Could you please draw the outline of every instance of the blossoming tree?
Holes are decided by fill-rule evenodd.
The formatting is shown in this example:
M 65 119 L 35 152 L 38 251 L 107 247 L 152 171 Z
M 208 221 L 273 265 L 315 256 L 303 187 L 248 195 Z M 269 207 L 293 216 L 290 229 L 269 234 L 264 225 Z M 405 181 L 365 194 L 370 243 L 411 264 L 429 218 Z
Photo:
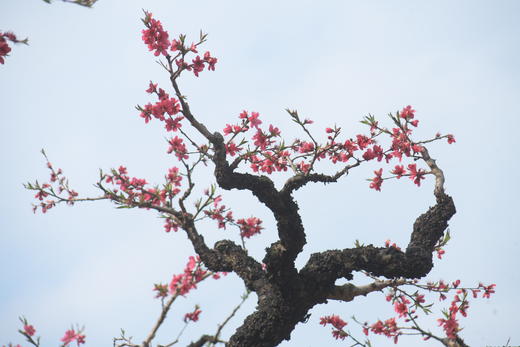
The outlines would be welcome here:
M 191 73 L 198 77 L 205 71 L 215 70 L 218 61 L 210 52 L 198 53 L 207 37 L 203 33 L 193 44 L 183 34 L 173 39 L 153 15 L 145 11 L 142 39 L 169 76 L 169 87 L 150 82 L 146 91 L 154 101 L 136 108 L 144 123 L 161 122 L 168 137 L 168 151 L 178 164 L 166 171 L 163 183 L 153 185 L 143 178 L 132 177 L 124 165 L 101 173 L 97 184 L 101 195 L 84 198 L 71 188 L 62 170 L 53 166 L 43 151 L 51 176 L 47 182 L 28 183 L 25 188 L 36 191 L 34 210 L 44 213 L 58 205 L 89 201 L 108 200 L 122 208 L 139 208 L 156 211 L 164 220 L 165 232 L 184 232 L 196 253 L 190 257 L 183 273 L 175 275 L 168 284 L 155 284 L 156 297 L 163 303 L 159 316 L 143 341 L 135 342 L 123 333 L 114 339 L 114 346 L 123 347 L 171 346 L 180 342 L 180 335 L 163 344 L 155 343 L 156 335 L 178 297 L 187 295 L 206 279 L 217 279 L 229 272 L 237 274 L 247 289 L 242 301 L 219 326 L 215 333 L 192 337 L 189 346 L 214 346 L 221 343 L 230 346 L 275 346 L 289 338 L 298 323 L 306 321 L 312 307 L 333 300 L 348 302 L 376 291 L 387 290 L 386 299 L 394 308 L 396 316 L 373 322 L 351 321 L 358 329 L 346 330 L 347 322 L 337 314 L 321 317 L 321 325 L 331 325 L 334 339 L 349 340 L 349 345 L 369 346 L 371 334 L 386 336 L 396 343 L 402 335 L 418 335 L 424 339 L 433 339 L 447 346 L 465 346 L 460 334 L 459 318 L 466 316 L 471 298 L 490 297 L 496 285 L 461 286 L 460 281 L 420 283 L 419 279 L 426 276 L 432 269 L 434 255 L 441 258 L 444 253 L 443 246 L 449 241 L 448 222 L 456 212 L 453 200 L 444 190 L 445 175 L 425 146 L 432 142 L 445 139 L 450 145 L 456 141 L 452 134 L 437 134 L 428 139 L 413 139 L 413 130 L 420 124 L 411 105 L 390 115 L 389 127 L 370 115 L 361 121 L 367 126 L 367 133 L 344 136 L 341 128 L 336 125 L 316 132 L 310 119 L 302 119 L 296 110 L 286 110 L 303 137 L 293 140 L 284 138 L 279 128 L 271 124 L 266 127 L 258 112 L 243 111 L 221 131 L 212 131 L 206 127 L 201 116 L 195 115 L 179 85 L 179 76 Z M 354 247 L 313 253 L 302 267 L 296 268 L 295 261 L 306 245 L 306 234 L 293 193 L 308 184 L 336 182 L 371 160 L 385 166 L 375 171 L 367 187 L 380 191 L 385 181 L 407 179 L 418 186 L 428 177 L 435 179 L 434 192 L 436 204 L 415 219 L 408 244 L 404 250 L 388 240 L 381 248 L 356 242 Z M 221 190 L 247 190 L 271 211 L 276 221 L 276 230 L 265 230 L 261 219 L 254 216 L 236 216 L 224 203 Z M 237 228 L 241 243 L 223 239 L 210 246 L 197 228 L 201 220 L 213 220 L 216 228 Z M 425 294 L 434 293 L 443 301 L 452 293 L 451 302 L 438 318 L 439 332 L 433 332 L 419 325 L 418 315 L 433 313 L 432 303 L 427 302 Z M 222 330 L 251 292 L 257 294 L 257 307 L 230 337 L 222 337 Z M 277 241 L 267 246 L 263 259 L 256 259 L 248 253 L 245 241 L 262 232 L 277 233 Z M 216 183 L 197 196 L 194 171 L 211 167 Z M 70 328 L 61 340 L 63 346 L 86 343 L 86 335 L 82 328 Z M 35 327 L 25 318 L 21 318 L 23 328 L 19 331 L 32 346 L 41 346 Z M 353 280 L 353 273 L 361 273 L 372 280 L 369 285 L 335 284 L 338 279 Z M 185 324 L 198 320 L 202 310 L 198 306 L 184 315 Z M 280 188 L 275 185 L 271 175 L 283 175 L 285 182 Z

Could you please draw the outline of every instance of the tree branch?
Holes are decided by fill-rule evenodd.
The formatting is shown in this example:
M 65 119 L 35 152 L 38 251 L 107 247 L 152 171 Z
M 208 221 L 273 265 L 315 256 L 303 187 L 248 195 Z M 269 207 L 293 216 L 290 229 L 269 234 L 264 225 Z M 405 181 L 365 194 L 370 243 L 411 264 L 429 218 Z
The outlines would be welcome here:
M 376 281 L 366 285 L 358 286 L 349 283 L 339 286 L 334 286 L 331 291 L 327 294 L 326 298 L 328 299 L 345 301 L 346 302 L 352 301 L 356 296 L 365 296 L 372 292 L 377 291 L 381 291 L 385 288 L 398 286 L 406 283 L 407 281 L 404 279 L 398 279 L 396 280 L 382 280 L 384 281 L 376 280 Z
M 303 248 L 306 242 L 304 230 L 298 211 L 298 206 L 289 195 L 281 196 L 275 187 L 273 181 L 265 176 L 257 176 L 246 173 L 235 173 L 226 159 L 226 150 L 223 136 L 218 132 L 211 134 L 204 124 L 200 123 L 191 112 L 189 105 L 185 100 L 176 81 L 174 73 L 170 80 L 183 109 L 183 114 L 193 127 L 212 143 L 215 154 L 212 159 L 215 165 L 214 175 L 220 187 L 227 190 L 235 189 L 251 191 L 256 197 L 272 211 L 277 222 L 278 233 L 280 241 L 271 245 L 264 260 L 268 268 L 273 273 L 284 273 L 288 272 L 295 273 L 294 261 Z
M 423 145 L 423 148 L 421 152 L 422 156 L 423 159 L 430 168 L 436 179 L 434 193 L 436 197 L 443 194 L 444 192 L 444 184 L 445 180 L 443 172 L 437 165 L 435 160 L 431 158 L 427 149 Z
M 385 248 L 376 248 L 371 245 L 352 249 L 333 250 L 312 254 L 309 260 L 300 273 L 308 285 L 315 286 L 319 283 L 325 286 L 332 286 L 335 280 L 343 277 L 351 280 L 353 271 L 366 271 L 377 276 L 383 276 L 391 279 L 400 277 L 411 278 L 419 278 L 427 275 L 433 266 L 432 257 L 436 243 L 442 236 L 448 225 L 448 221 L 456 211 L 452 198 L 440 191 L 437 197 L 437 204 L 426 212 L 417 218 L 414 224 L 410 242 L 405 252 L 400 251 L 393 247 Z
M 333 175 L 328 175 L 315 173 L 306 175 L 300 174 L 294 176 L 288 179 L 284 185 L 280 192 L 283 196 L 284 194 L 288 195 L 300 188 L 309 182 L 335 183 L 340 178 L 344 175 L 348 175 L 349 170 L 360 165 L 360 160 L 354 164 L 348 165 L 341 170 L 337 172 Z

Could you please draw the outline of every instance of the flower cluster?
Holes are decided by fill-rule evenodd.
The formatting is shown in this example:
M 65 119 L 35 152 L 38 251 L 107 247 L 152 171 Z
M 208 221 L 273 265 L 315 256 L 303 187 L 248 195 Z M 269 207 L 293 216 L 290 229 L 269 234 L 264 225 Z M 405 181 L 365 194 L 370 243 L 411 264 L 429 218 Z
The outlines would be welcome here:
M 152 13 L 145 12 L 145 17 L 143 21 L 147 29 L 142 30 L 142 38 L 143 42 L 147 45 L 150 52 L 155 50 L 154 54 L 155 56 L 164 55 L 164 56 L 168 55 L 167 50 L 170 46 L 169 35 L 163 28 L 161 22 L 158 20 L 154 19 Z
M 262 222 L 259 218 L 253 217 L 249 217 L 251 218 L 243 219 L 239 219 L 238 218 L 237 223 L 240 227 L 240 234 L 242 238 L 249 238 L 255 235 L 260 233 L 261 229 L 263 229 L 262 225 L 261 227 Z
M 165 124 L 165 128 L 167 132 L 177 132 L 182 126 L 181 122 L 185 117 L 176 115 L 182 111 L 179 102 L 176 98 L 172 97 L 161 88 L 158 88 L 157 84 L 150 82 L 149 87 L 146 91 L 151 94 L 156 94 L 159 100 L 154 104 L 148 103 L 143 107 L 139 106 L 135 107 L 141 112 L 140 115 L 145 121 L 147 124 L 152 118 L 152 116 Z M 168 140 L 169 146 L 167 153 L 174 153 L 179 160 L 188 159 L 187 149 L 182 138 L 176 136 Z
M 4 64 L 6 62 L 5 61 L 4 57 L 8 56 L 8 54 L 11 50 L 11 48 L 8 43 L 8 41 L 10 41 L 14 43 L 21 43 L 28 44 L 28 39 L 21 40 L 17 39 L 16 35 L 14 33 L 10 32 L 0 32 L 0 64 Z
M 172 295 L 180 295 L 184 296 L 192 290 L 197 288 L 197 284 L 206 278 L 212 275 L 209 271 L 202 268 L 202 263 L 199 257 L 190 256 L 183 273 L 176 275 L 174 275 L 169 285 L 169 293 Z M 156 290 L 160 293 L 156 297 L 160 297 L 163 295 L 160 295 L 162 287 L 160 285 L 158 290 L 158 286 L 157 284 L 154 290 Z M 213 274 L 213 278 L 217 279 L 221 276 L 217 273 L 218 274 Z
M 168 296 L 169 289 L 167 284 L 157 283 L 159 284 L 154 284 L 154 286 L 153 290 L 157 292 L 155 296 L 155 298 L 164 298 Z
M 491 294 L 495 293 L 494 289 L 497 285 L 493 284 L 487 286 L 481 283 L 475 288 L 460 288 L 460 280 L 457 280 L 451 283 L 451 286 L 442 281 L 427 284 L 426 288 L 430 291 L 439 293 L 439 300 L 446 300 L 446 296 L 445 293 L 452 289 L 457 290 L 449 306 L 448 310 L 443 311 L 444 318 L 440 318 L 437 320 L 439 324 L 444 330 L 448 338 L 455 339 L 457 336 L 458 331 L 460 331 L 457 315 L 459 313 L 464 317 L 466 317 L 469 306 L 468 293 L 472 293 L 473 298 L 477 298 L 479 293 L 482 292 L 482 298 L 490 298 Z
M 0 33 L 0 64 L 4 64 L 5 62 L 4 58 L 3 57 L 7 56 L 11 49 L 8 44 L 6 38 L 10 38 L 9 37 L 11 33 Z
M 475 288 L 460 288 L 460 280 L 453 281 L 450 285 L 441 280 L 441 281 L 433 283 L 429 282 L 426 286 L 417 284 L 413 281 L 411 284 L 420 289 L 425 289 L 431 292 L 439 293 L 439 300 L 445 300 L 447 291 L 455 290 L 455 293 L 448 309 L 443 311 L 443 317 L 437 320 L 439 324 L 443 329 L 448 339 L 456 339 L 460 330 L 459 323 L 457 317 L 459 313 L 466 318 L 469 307 L 468 293 L 471 292 L 475 299 L 481 291 L 484 291 L 482 298 L 488 298 L 494 292 L 495 284 L 486 286 L 481 283 Z M 401 289 L 395 288 L 390 291 L 386 298 L 393 303 L 395 312 L 397 313 L 399 318 L 406 318 L 405 322 L 413 321 L 415 325 L 408 329 L 419 331 L 426 338 L 432 337 L 432 334 L 424 331 L 417 326 L 415 321 L 418 317 L 415 309 L 419 308 L 424 312 L 428 314 L 430 312 L 429 308 L 432 304 L 425 305 L 425 296 L 417 291 L 412 294 L 410 294 Z M 377 330 L 371 329 L 377 325 L 372 325 L 370 330 L 376 333 L 383 333 L 388 330 Z M 375 324 L 382 325 L 379 322 Z M 394 332 L 399 333 L 396 329 Z
M 150 82 L 149 87 L 146 92 L 150 94 L 156 94 L 159 100 L 154 104 L 148 103 L 143 108 L 139 106 L 136 108 L 141 111 L 140 116 L 144 119 L 146 124 L 150 121 L 152 116 L 157 119 L 165 123 L 165 127 L 167 131 L 177 131 L 182 126 L 180 122 L 184 117 L 180 116 L 173 118 L 172 116 L 176 115 L 182 110 L 177 99 L 169 96 L 162 88 L 158 88 L 156 83 Z
M 280 146 L 276 141 L 280 136 L 280 130 L 276 127 L 270 124 L 267 130 L 261 128 L 262 121 L 259 118 L 259 112 L 252 112 L 244 111 L 238 116 L 242 123 L 233 125 L 227 124 L 223 131 L 224 135 L 232 137 L 226 143 L 227 154 L 234 156 L 244 149 L 244 145 L 250 142 L 255 146 L 253 149 L 248 148 L 246 153 L 241 156 L 242 159 L 250 163 L 250 168 L 255 172 L 261 172 L 269 174 L 276 172 L 287 171 L 289 166 L 290 148 L 297 152 L 299 147 L 303 152 L 309 148 L 307 144 L 300 146 L 295 142 L 294 146 Z M 250 129 L 255 131 L 249 142 L 243 138 L 238 146 L 235 144 L 234 140 L 239 134 L 248 132 Z
M 346 322 L 342 320 L 339 316 L 335 315 L 331 315 L 329 316 L 325 316 L 320 318 L 320 324 L 324 326 L 328 325 L 326 324 L 331 324 L 333 328 L 332 330 L 332 334 L 335 339 L 345 339 L 348 335 L 343 329 L 347 324 Z
M 450 284 L 443 281 L 425 284 L 419 284 L 418 280 L 409 280 L 390 288 L 385 300 L 391 303 L 397 316 L 384 320 L 378 320 L 371 325 L 367 322 L 361 323 L 353 317 L 354 321 L 362 327 L 363 333 L 367 336 L 371 333 L 388 337 L 397 343 L 401 335 L 422 335 L 424 340 L 432 338 L 443 340 L 431 332 L 420 327 L 418 310 L 430 315 L 433 303 L 426 303 L 425 293 L 421 295 L 421 290 L 440 294 L 438 298 L 442 301 L 446 299 L 446 293 L 453 290 L 455 293 L 449 307 L 442 311 L 443 317 L 436 320 L 445 333 L 447 341 L 452 341 L 459 338 L 458 334 L 461 330 L 457 315 L 466 317 L 469 309 L 469 292 L 476 299 L 481 292 L 483 298 L 489 298 L 495 291 L 495 284 L 487 285 L 480 283 L 476 288 L 461 288 L 459 279 Z M 343 328 L 347 323 L 336 315 L 321 317 L 320 325 L 332 324 L 335 330 L 333 334 L 336 339 L 348 337 L 354 341 L 356 345 L 370 346 L 370 340 L 363 344 L 350 333 L 345 332 Z M 409 292 L 403 288 L 409 287 L 415 288 L 414 292 Z M 386 241 L 386 247 L 395 247 L 395 244 L 390 245 L 390 241 Z M 402 320 L 403 324 L 398 324 L 398 320 Z
M 381 167 L 381 169 L 374 171 L 376 177 L 372 178 L 372 182 L 370 184 L 370 188 L 380 191 L 381 190 L 381 186 L 383 181 L 382 174 L 383 169 Z
M 36 212 L 40 208 L 43 214 L 52 208 L 58 203 L 64 202 L 72 206 L 77 199 L 78 195 L 76 191 L 70 188 L 67 178 L 64 176 L 61 168 L 55 169 L 48 159 L 44 150 L 40 151 L 44 156 L 46 161 L 46 165 L 50 172 L 49 182 L 41 184 L 37 181 L 34 183 L 28 183 L 24 185 L 26 189 L 37 191 L 34 197 L 39 200 L 39 204 L 33 204 L 33 212 Z
M 404 295 L 400 295 L 400 296 L 393 298 L 395 312 L 398 314 L 399 318 L 404 317 L 408 314 L 409 311 L 408 306 L 410 302 Z
M 386 240 L 385 242 L 385 246 L 386 248 L 390 248 L 390 247 L 394 248 L 399 251 L 401 251 L 401 249 L 396 243 L 392 243 L 390 240 Z
M 364 326 L 363 331 L 368 337 L 369 329 L 372 333 L 385 336 L 389 338 L 393 338 L 394 343 L 398 343 L 398 339 L 401 334 L 401 332 L 398 326 L 395 318 L 391 318 L 384 321 L 379 320 L 375 323 L 369 326 Z
M 165 220 L 165 224 L 163 226 L 165 230 L 165 232 L 169 233 L 171 231 L 177 232 L 179 227 L 179 224 L 173 218 L 168 216 Z
M 217 58 L 211 56 L 210 51 L 206 51 L 202 59 L 198 54 L 192 61 L 192 65 L 185 65 L 184 61 L 180 60 L 176 61 L 177 65 L 180 67 L 185 67 L 188 71 L 193 69 L 195 76 L 199 77 L 199 73 L 203 71 L 206 66 L 211 71 L 215 71 L 215 65 L 217 62 Z
M 180 191 L 179 187 L 181 186 L 182 177 L 180 176 L 178 168 L 174 167 L 170 168 L 165 176 L 166 183 L 161 187 L 147 187 L 147 180 L 129 176 L 126 167 L 120 166 L 117 170 L 112 169 L 110 174 L 103 174 L 102 181 L 118 186 L 117 188 L 110 190 L 99 184 L 99 186 L 105 193 L 105 197 L 111 199 L 117 203 L 121 204 L 125 204 L 132 207 L 136 206 L 139 207 L 148 208 L 151 206 L 159 206 L 168 207 L 171 205 L 171 201 Z
M 178 40 L 174 39 L 170 41 L 168 32 L 164 30 L 160 21 L 153 18 L 153 14 L 149 12 L 145 12 L 145 18 L 142 20 L 146 28 L 142 30 L 142 39 L 150 51 L 154 51 L 155 56 L 164 55 L 171 63 L 171 57 L 169 51 L 173 53 L 177 51 L 177 55 L 173 58 L 180 72 L 183 70 L 193 71 L 196 77 L 206 68 L 211 71 L 215 71 L 215 66 L 218 60 L 214 57 L 212 57 L 209 51 L 205 52 L 202 57 L 198 55 L 192 60 L 192 64 L 186 63 L 184 59 L 187 53 L 198 53 L 197 46 L 205 41 L 206 35 L 202 35 L 199 43 L 195 44 L 193 43 L 188 47 L 184 46 L 185 36 L 181 35 Z
M 184 159 L 188 159 L 189 157 L 187 153 L 187 149 L 182 138 L 175 136 L 175 137 L 168 140 L 169 147 L 167 152 L 168 154 L 173 153 L 174 153 L 178 160 L 181 161 Z
M 226 229 L 226 225 L 229 223 L 233 223 L 235 221 L 234 220 L 232 212 L 233 211 L 227 210 L 225 205 L 221 205 L 221 206 L 210 208 L 206 210 L 204 210 L 204 213 L 210 218 L 217 221 L 218 223 L 218 228 L 221 229 Z
M 68 346 L 67 345 L 72 342 L 76 342 L 78 346 L 85 343 L 85 335 L 80 331 L 75 331 L 74 329 L 70 329 L 65 332 L 65 335 L 61 338 L 61 342 L 62 340 L 64 346 Z
M 30 324 L 24 316 L 19 318 L 23 325 L 23 329 L 19 329 L 18 332 L 25 337 L 28 342 L 32 345 L 36 347 L 40 347 L 40 337 L 35 337 L 36 330 L 33 325 Z M 71 342 L 76 342 L 77 346 L 81 344 L 85 344 L 86 337 L 82 329 L 75 329 L 71 328 L 66 331 L 64 335 L 61 339 L 62 347 L 68 346 Z M 9 344 L 9 347 L 22 347 L 18 343 L 17 345 Z
M 208 189 L 204 192 L 207 197 L 203 203 L 200 199 L 195 205 L 198 211 L 204 211 L 205 216 L 217 221 L 219 230 L 221 228 L 226 229 L 227 224 L 229 224 L 239 227 L 241 238 L 249 238 L 260 233 L 263 228 L 261 225 L 263 221 L 256 217 L 250 217 L 246 219 L 242 218 L 235 221 L 233 214 L 225 205 L 221 205 L 222 199 L 221 195 L 215 196 L 215 186 L 211 186 L 211 190 Z
M 23 330 L 24 328 L 24 331 L 27 335 L 32 336 L 34 335 L 36 331 L 34 327 L 32 325 L 26 324 L 25 323 Z
M 384 160 L 388 163 L 394 158 L 400 162 L 406 157 L 417 159 L 422 158 L 423 144 L 443 138 L 448 138 L 448 143 L 454 143 L 453 135 L 437 136 L 433 139 L 417 142 L 411 141 L 412 127 L 418 127 L 418 120 L 414 119 L 415 111 L 411 106 L 407 106 L 395 115 L 389 115 L 397 126 L 391 129 L 382 128 L 373 116 L 366 117 L 363 123 L 370 126 L 370 135 L 358 134 L 353 138 L 342 140 L 338 139 L 342 128 L 326 128 L 327 140 L 325 144 L 318 143 L 307 127 L 312 121 L 306 119 L 302 121 L 296 111 L 288 111 L 294 121 L 303 128 L 309 137 L 310 141 L 297 139 L 288 145 L 281 140 L 279 129 L 271 125 L 266 129 L 262 128 L 259 113 L 244 111 L 239 115 L 240 123 L 236 124 L 227 124 L 223 131 L 224 135 L 230 137 L 225 144 L 227 152 L 230 156 L 240 156 L 235 162 L 248 162 L 252 171 L 270 174 L 291 169 L 297 174 L 302 174 L 306 175 L 313 171 L 317 162 L 328 158 L 334 164 L 340 163 L 355 162 L 350 166 L 358 166 L 361 162 L 376 161 L 380 162 Z M 370 188 L 380 191 L 383 181 L 387 179 L 408 176 L 418 187 L 430 172 L 418 167 L 416 163 L 411 163 L 406 166 L 401 164 L 396 165 L 391 172 L 394 176 L 390 177 L 383 177 L 383 168 L 374 171 L 375 177 L 370 180 Z M 375 139 L 383 135 L 390 137 L 391 142 L 387 149 Z M 244 135 L 251 130 L 250 139 L 244 138 L 237 142 L 237 137 Z
M 201 312 L 201 311 L 198 306 L 195 306 L 195 308 L 193 312 L 186 313 L 184 316 L 184 322 L 192 321 L 195 322 L 199 320 L 199 316 Z
M 402 109 L 400 113 L 397 114 L 397 116 L 407 120 L 409 120 L 413 119 L 416 111 L 415 111 L 410 104 Z

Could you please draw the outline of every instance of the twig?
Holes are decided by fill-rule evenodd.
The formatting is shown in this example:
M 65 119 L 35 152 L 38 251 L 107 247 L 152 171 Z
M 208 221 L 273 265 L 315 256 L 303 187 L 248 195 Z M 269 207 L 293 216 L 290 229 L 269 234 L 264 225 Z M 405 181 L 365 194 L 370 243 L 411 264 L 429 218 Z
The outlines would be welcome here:
M 353 300 L 357 296 L 361 295 L 365 296 L 370 293 L 376 291 L 380 291 L 388 287 L 394 287 L 408 283 L 407 280 L 403 278 L 400 279 L 384 280 L 377 280 L 367 285 L 359 286 L 354 285 L 350 283 L 345 284 L 341 286 L 335 286 L 327 296 L 327 299 L 338 300 L 348 302 Z
M 250 294 L 250 293 L 249 289 L 246 293 L 246 294 L 242 295 L 242 299 L 240 303 L 235 307 L 227 318 L 222 323 L 218 325 L 218 328 L 214 336 L 214 340 L 215 341 L 211 342 L 210 346 L 215 346 L 216 342 L 217 343 L 222 330 L 225 326 L 231 319 L 241 307 L 246 300 L 247 300 Z

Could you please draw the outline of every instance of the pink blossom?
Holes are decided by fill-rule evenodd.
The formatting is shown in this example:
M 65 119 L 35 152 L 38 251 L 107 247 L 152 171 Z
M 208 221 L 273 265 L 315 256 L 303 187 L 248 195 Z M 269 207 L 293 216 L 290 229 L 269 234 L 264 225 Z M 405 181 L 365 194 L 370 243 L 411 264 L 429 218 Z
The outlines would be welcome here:
M 76 341 L 78 346 L 85 343 L 85 335 L 79 333 L 72 329 L 66 331 L 64 337 L 61 338 L 61 342 L 62 341 L 64 346 L 65 346 L 72 342 Z
M 223 213 L 224 213 L 226 209 L 226 207 L 227 206 L 223 205 L 217 208 L 215 204 L 215 208 L 206 210 L 203 212 L 212 219 L 217 220 L 218 224 L 218 228 L 221 229 L 221 228 L 226 229 L 226 224 L 234 221 L 233 214 L 232 216 L 232 211 L 228 211 L 224 217 Z
M 4 35 L 0 33 L 0 64 L 4 64 L 5 61 L 3 57 L 7 56 L 8 54 L 11 50 L 8 43 L 7 42 L 3 37 Z
M 227 144 L 226 145 L 226 152 L 232 156 L 235 156 L 236 154 L 242 150 L 243 149 L 239 147 L 232 141 Z
M 196 57 L 193 61 L 192 59 L 193 64 L 192 66 L 194 74 L 198 77 L 200 72 L 202 72 L 204 68 L 204 61 L 199 57 L 201 56 L 196 56 Z
M 373 143 L 373 140 L 364 135 L 356 135 L 357 141 L 357 143 L 359 147 L 359 149 L 365 149 L 369 144 Z
M 326 326 L 324 325 L 330 324 L 337 329 L 341 330 L 342 329 L 348 324 L 337 315 L 332 315 L 330 316 L 325 316 L 320 318 L 320 324 Z
M 347 333 L 342 330 L 347 324 L 346 322 L 342 320 L 339 316 L 335 315 L 330 315 L 332 316 L 325 316 L 320 318 L 320 324 L 326 326 L 324 325 L 330 324 L 334 327 L 333 328 L 332 334 L 335 339 L 341 339 L 341 340 L 345 339 L 348 335 Z
M 377 322 L 370 326 L 370 329 L 373 333 L 387 336 L 388 337 L 397 337 L 400 333 L 399 329 L 396 322 L 395 318 L 391 318 L 383 322 L 379 319 Z
M 459 330 L 459 325 L 456 319 L 452 318 L 448 318 L 450 319 L 438 319 L 439 326 L 442 326 L 448 338 L 454 339 L 457 337 L 457 333 Z
M 184 69 L 190 71 L 192 70 L 191 66 L 188 64 L 182 59 L 176 59 L 175 62 L 178 68 L 180 69 Z
M 301 161 L 297 166 L 300 171 L 305 174 L 309 172 L 310 168 L 310 164 L 306 163 L 303 161 Z
M 418 153 L 422 152 L 423 148 L 421 145 L 415 144 L 411 146 L 413 147 L 412 148 L 413 152 Z
M 173 41 L 172 39 L 170 50 L 173 51 L 181 50 L 182 46 L 182 45 L 178 40 L 174 39 Z
M 256 133 L 252 138 L 254 141 L 254 145 L 260 147 L 260 149 L 265 150 L 267 147 L 271 142 L 268 137 L 268 136 L 265 135 L 261 129 L 258 129 Z
M 269 125 L 269 132 L 271 136 L 280 136 L 280 130 L 276 127 L 272 126 L 274 125 Z
M 314 144 L 310 142 L 301 142 L 299 145 L 299 149 L 297 150 L 301 153 L 305 153 L 314 151 Z
M 185 144 L 184 144 L 182 139 L 176 136 L 175 137 L 170 139 L 168 142 L 171 145 L 168 149 L 167 153 L 172 153 L 173 151 L 179 160 L 185 159 L 188 159 L 189 157 L 187 154 L 187 150 Z
M 173 230 L 175 232 L 177 232 L 179 227 L 179 225 L 170 218 L 167 218 L 165 223 L 164 226 L 165 231 L 168 233 Z
M 408 312 L 408 307 L 407 305 L 411 302 L 402 296 L 395 301 L 394 305 L 394 309 L 397 314 L 398 312 L 399 317 L 401 317 L 405 316 Z
M 180 121 L 184 119 L 183 115 L 178 117 L 174 118 L 169 118 L 165 120 L 165 127 L 167 131 L 171 131 L 175 132 L 176 131 L 182 127 L 182 125 Z
M 416 111 L 413 108 L 412 110 L 412 106 L 408 105 L 409 106 L 404 107 L 399 114 L 400 117 L 404 119 L 408 119 L 410 120 L 414 118 L 414 115 Z
M 261 229 L 263 229 L 262 225 L 261 227 L 262 222 L 259 218 L 253 217 L 249 217 L 251 218 L 237 220 L 237 223 L 240 227 L 240 233 L 241 237 L 249 238 L 255 235 L 260 233 Z
M 215 66 L 217 62 L 217 58 L 213 57 L 211 57 L 211 55 L 209 51 L 206 51 L 204 55 L 204 60 L 208 65 L 208 70 L 215 71 Z
M 497 284 L 492 284 L 488 286 L 486 286 L 481 283 L 479 285 L 483 290 L 484 288 L 484 294 L 481 296 L 484 298 L 490 298 L 490 295 L 494 293 L 495 293 L 494 287 L 495 289 L 496 285 Z
M 24 325 L 24 331 L 27 335 L 32 336 L 34 335 L 36 331 L 34 327 L 31 325 L 26 325 L 28 324 Z
M 254 127 L 258 129 L 259 125 L 263 123 L 262 122 L 259 118 L 259 113 L 257 112 L 252 112 L 250 117 L 248 119 L 250 123 L 251 127 Z
M 405 173 L 406 175 L 406 170 L 405 170 L 403 165 L 396 165 L 394 169 L 394 170 L 391 171 L 392 174 L 396 175 L 398 179 L 402 177 Z
M 193 289 L 197 288 L 197 284 L 205 278 L 207 271 L 201 268 L 201 262 L 199 257 L 190 256 L 187 264 L 185 268 L 183 273 L 178 275 L 174 275 L 169 285 L 170 292 L 173 296 L 178 294 L 183 296 L 189 293 Z
M 415 297 L 415 301 L 418 303 L 425 303 L 424 295 L 420 294 L 417 294 Z
M 373 159 L 377 158 L 378 161 L 381 161 L 383 157 L 384 153 L 383 152 L 382 147 L 378 146 L 379 145 L 374 145 L 372 149 L 367 149 L 367 151 L 363 154 L 363 158 L 368 161 Z
M 36 193 L 35 198 L 39 199 L 40 201 L 44 200 L 42 199 L 48 196 L 48 194 L 47 193 L 42 190 L 41 190 Z
M 348 151 L 351 155 L 356 151 L 359 149 L 353 141 L 349 140 L 347 140 L 343 145 L 344 149 Z M 363 149 L 362 147 L 361 149 Z
M 146 92 L 151 94 L 152 93 L 156 93 L 157 91 L 157 85 L 159 84 L 155 84 L 150 81 L 149 86 L 149 87 L 146 91 Z
M 396 243 L 392 243 L 390 240 L 386 240 L 385 243 L 385 247 L 387 248 L 391 247 L 396 249 L 400 251 L 401 251 L 401 249 Z M 388 298 L 387 296 L 387 301 L 389 301 Z
M 409 163 L 408 168 L 410 172 L 410 179 L 412 179 L 417 186 L 420 186 L 421 182 L 425 177 L 423 176 L 427 173 L 423 170 L 425 169 L 419 169 L 417 170 L 416 164 L 410 164 Z
M 168 173 L 166 176 L 167 181 L 171 184 L 175 186 L 181 186 L 182 176 L 179 175 L 179 170 L 177 167 L 173 167 L 169 169 L 168 168 Z
M 199 316 L 201 312 L 201 311 L 197 306 L 194 311 L 189 313 L 186 313 L 184 317 L 184 322 L 192 321 L 195 322 L 199 320 Z
M 170 45 L 168 38 L 168 32 L 164 31 L 161 22 L 152 18 L 152 14 L 147 12 L 144 21 L 147 29 L 142 30 L 142 39 L 145 44 L 147 44 L 149 50 L 151 51 L 155 50 L 154 55 L 157 56 L 161 55 L 168 56 L 167 50 Z
M 374 189 L 378 191 L 381 191 L 381 186 L 383 182 L 382 175 L 382 170 L 383 170 L 382 168 L 374 172 L 376 176 L 372 179 L 370 184 L 370 188 Z

